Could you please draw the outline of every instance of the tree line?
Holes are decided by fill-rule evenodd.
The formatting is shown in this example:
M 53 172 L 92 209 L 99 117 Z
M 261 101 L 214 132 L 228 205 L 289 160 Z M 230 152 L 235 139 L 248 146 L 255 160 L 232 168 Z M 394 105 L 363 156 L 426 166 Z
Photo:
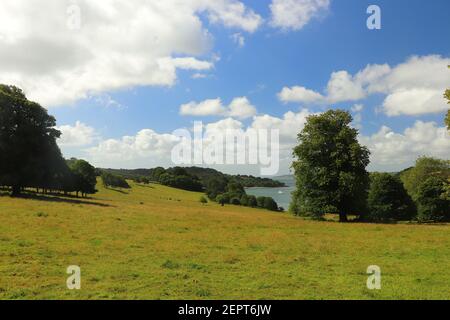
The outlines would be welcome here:
M 450 161 L 426 157 L 419 158 L 415 166 L 397 174 L 387 173 L 370 173 L 365 169 L 369 164 L 370 151 L 358 142 L 358 130 L 351 127 L 352 118 L 349 112 L 342 110 L 330 110 L 322 114 L 308 117 L 305 127 L 298 136 L 299 145 L 293 151 L 295 159 L 293 164 L 296 180 L 296 187 L 290 207 L 290 211 L 297 215 L 321 219 L 327 214 L 338 214 L 340 222 L 347 222 L 349 215 L 356 216 L 359 221 L 393 221 L 408 220 L 431 221 L 450 221 Z
M 28 100 L 22 90 L 14 86 L 0 84 L 0 187 L 11 189 L 11 196 L 18 196 L 27 188 L 32 188 L 41 193 L 59 192 L 67 194 L 72 192 L 85 196 L 96 192 L 96 169 L 86 161 L 76 159 L 64 160 L 55 140 L 60 137 L 61 132 L 55 129 L 56 121 L 54 117 L 49 115 L 45 109 L 37 103 Z

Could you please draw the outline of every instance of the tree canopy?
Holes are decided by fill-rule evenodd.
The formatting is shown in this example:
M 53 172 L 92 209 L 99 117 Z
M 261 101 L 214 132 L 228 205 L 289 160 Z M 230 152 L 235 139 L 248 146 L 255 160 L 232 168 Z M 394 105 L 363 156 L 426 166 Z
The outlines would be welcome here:
M 368 212 L 364 215 L 364 219 L 370 221 L 385 221 L 392 220 L 396 221 L 401 220 L 410 220 L 416 216 L 416 209 L 413 201 L 405 189 L 399 177 L 393 175 L 388 173 L 373 173 L 370 175 L 371 181 L 368 196 Z
M 352 118 L 349 112 L 341 110 L 330 110 L 322 114 L 310 116 L 303 130 L 298 136 L 299 145 L 295 147 L 293 154 L 295 158 L 293 165 L 295 173 L 297 190 L 293 193 L 291 209 L 296 215 L 306 215 L 318 218 L 322 217 L 325 213 L 339 213 L 340 221 L 345 222 L 348 214 L 361 214 L 365 208 L 366 199 L 369 182 L 369 176 L 366 168 L 369 163 L 369 151 L 365 146 L 361 146 L 357 139 L 358 131 L 350 126 Z
M 414 167 L 407 170 L 401 173 L 400 177 L 403 183 L 410 196 L 416 201 L 418 196 L 418 191 L 420 184 L 424 182 L 428 177 L 433 176 L 439 177 L 445 180 L 450 178 L 450 160 L 443 160 L 430 157 L 422 157 L 418 158 Z
M 56 124 L 55 118 L 49 115 L 45 109 L 38 104 L 27 99 L 20 88 L 0 84 L 0 184 L 11 186 L 14 195 L 18 195 L 23 187 L 34 186 L 52 186 L 63 161 L 61 154 L 56 142 L 61 133 L 54 128 Z

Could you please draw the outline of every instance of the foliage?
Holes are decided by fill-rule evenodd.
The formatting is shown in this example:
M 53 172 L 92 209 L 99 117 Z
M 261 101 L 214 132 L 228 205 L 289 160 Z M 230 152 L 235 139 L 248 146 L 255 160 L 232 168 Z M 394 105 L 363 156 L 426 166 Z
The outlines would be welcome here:
M 201 196 L 199 201 L 203 204 L 207 204 L 208 202 L 207 198 L 205 196 Z
M 93 194 L 97 192 L 96 187 L 95 189 L 96 183 L 96 172 L 95 168 L 86 161 L 84 160 L 72 159 L 68 161 L 69 168 L 71 169 L 74 180 L 75 189 L 76 193 L 81 192 L 84 197 L 88 194 Z
M 102 172 L 101 177 L 103 184 L 104 187 L 121 188 L 128 189 L 132 188 L 130 186 L 124 178 L 120 176 L 112 174 L 108 172 Z
M 56 185 L 56 178 L 64 173 L 64 162 L 56 142 L 61 133 L 55 129 L 56 123 L 55 118 L 49 115 L 46 110 L 37 103 L 28 100 L 20 88 L 0 84 L 0 185 L 11 186 L 14 195 L 18 195 L 23 187 L 52 187 Z
M 450 221 L 450 200 L 444 195 L 446 190 L 448 187 L 448 182 L 441 177 L 437 176 L 431 176 L 419 185 L 417 192 L 417 198 L 419 214 L 419 220 L 432 221 Z
M 248 195 L 247 198 L 247 206 L 251 207 L 255 207 L 257 206 L 257 202 L 256 197 L 252 195 Z
M 357 139 L 358 131 L 350 126 L 352 118 L 349 112 L 341 110 L 330 110 L 320 115 L 315 115 L 308 117 L 307 122 L 303 130 L 298 136 L 299 145 L 294 150 L 295 159 L 293 166 L 295 172 L 297 189 L 293 194 L 291 208 L 296 215 L 307 215 L 316 218 L 320 218 L 326 213 L 338 213 L 341 221 L 347 221 L 347 214 L 360 214 L 364 211 L 369 183 L 369 176 L 366 168 L 369 163 L 369 150 L 359 144 Z
M 207 195 L 211 200 L 216 200 L 214 199 L 218 196 L 216 195 L 222 194 L 226 192 L 227 183 L 227 179 L 215 177 L 208 181 L 206 186 L 205 191 Z
M 414 167 L 401 173 L 400 177 L 406 189 L 411 197 L 416 201 L 418 197 L 418 190 L 421 183 L 431 176 L 439 177 L 446 180 L 450 177 L 450 160 L 442 160 L 430 157 L 421 157 L 418 158 Z
M 265 197 L 264 202 L 264 208 L 271 211 L 278 211 L 278 206 L 277 204 L 272 197 Z
M 230 201 L 230 204 L 235 205 L 241 205 L 240 199 L 236 197 L 234 199 L 233 197 Z
M 240 199 L 240 204 L 244 206 L 248 206 L 248 196 L 247 194 L 243 194 Z
M 416 209 L 414 204 L 404 187 L 399 177 L 386 173 L 374 173 L 370 175 L 371 181 L 368 196 L 368 211 L 366 215 L 364 215 L 364 219 L 370 221 L 384 221 L 393 220 L 397 221 L 404 220 L 410 220 L 416 216 Z

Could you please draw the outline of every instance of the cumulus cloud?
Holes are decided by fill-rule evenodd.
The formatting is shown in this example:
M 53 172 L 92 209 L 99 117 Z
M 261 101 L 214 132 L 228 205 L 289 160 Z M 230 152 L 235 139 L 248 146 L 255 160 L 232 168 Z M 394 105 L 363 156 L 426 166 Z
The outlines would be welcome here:
M 0 82 L 18 85 L 23 88 L 29 97 L 46 106 L 54 106 L 71 103 L 77 100 L 112 90 L 136 86 L 170 86 L 176 82 L 176 69 L 207 70 L 212 68 L 214 63 L 198 58 L 209 52 L 213 38 L 203 24 L 200 15 L 204 15 L 213 23 L 253 33 L 262 22 L 262 18 L 238 0 L 216 0 L 212 1 L 198 0 L 134 1 L 116 0 L 94 1 L 82 0 L 72 3 L 62 1 L 40 0 L 38 11 L 25 0 L 3 0 L 0 14 Z
M 254 116 L 257 112 L 255 107 L 251 104 L 247 97 L 238 97 L 233 99 L 231 103 L 227 106 L 223 105 L 221 98 L 211 99 L 205 100 L 201 102 L 197 102 L 193 101 L 186 104 L 180 106 L 180 115 L 203 116 L 222 116 L 233 117 L 241 119 L 245 119 Z
M 77 120 L 74 126 L 68 125 L 64 125 L 56 127 L 61 133 L 61 137 L 57 141 L 58 145 L 62 147 L 79 147 L 91 145 L 93 143 L 99 138 L 97 133 L 95 129 Z
M 316 17 L 324 12 L 329 8 L 330 0 L 273 0 L 270 6 L 271 14 L 271 19 L 270 23 L 273 27 L 280 28 L 284 30 L 299 30 L 309 23 L 312 18 Z
M 383 126 L 373 135 L 360 135 L 359 139 L 362 144 L 367 146 L 371 152 L 371 163 L 368 170 L 385 171 L 397 171 L 413 165 L 418 156 L 426 155 L 446 159 L 450 158 L 450 137 L 447 130 L 433 122 L 416 121 L 413 125 L 400 132 L 396 132 L 389 127 Z M 174 133 L 158 133 L 150 129 L 143 129 L 134 136 L 127 136 L 117 139 L 110 139 L 101 141 L 94 147 L 87 149 L 89 158 L 93 163 L 103 166 L 132 168 L 134 167 L 173 166 L 171 155 L 172 147 L 182 142 L 182 138 Z M 203 148 L 207 147 L 214 142 L 210 137 L 217 133 L 224 133 L 229 129 L 237 130 L 243 134 L 252 129 L 279 130 L 280 146 L 280 159 L 281 173 L 287 173 L 292 162 L 292 148 L 298 143 L 297 136 L 303 129 L 309 116 L 313 114 L 306 109 L 296 112 L 289 111 L 280 117 L 272 116 L 267 114 L 255 116 L 250 124 L 246 127 L 241 121 L 231 118 L 227 118 L 214 122 L 203 124 Z M 216 168 L 224 171 L 237 173 L 252 172 L 258 174 L 259 166 L 246 165 L 248 166 L 217 166 Z M 355 107 L 356 112 L 362 108 Z
M 361 100 L 372 94 L 378 93 L 386 95 L 381 110 L 389 116 L 408 115 L 417 115 L 442 112 L 448 109 L 446 101 L 441 97 L 450 79 L 450 75 L 446 66 L 450 64 L 450 59 L 435 55 L 419 57 L 415 56 L 410 58 L 405 62 L 393 67 L 386 64 L 380 65 L 370 65 L 353 75 L 346 71 L 332 72 L 324 95 L 309 89 L 298 86 L 283 88 L 279 94 L 280 101 L 286 102 L 317 103 L 322 104 Z
M 416 121 L 412 127 L 405 129 L 403 133 L 397 133 L 388 127 L 384 126 L 376 133 L 370 136 L 361 136 L 360 141 L 370 149 L 371 153 L 371 160 L 370 169 L 382 171 L 396 171 L 401 170 L 413 165 L 416 159 L 420 156 L 432 156 L 444 159 L 450 158 L 450 135 L 445 127 L 438 127 L 436 123 L 432 122 L 428 122 Z
M 287 103 L 288 102 L 294 102 L 317 103 L 321 103 L 325 101 L 325 97 L 319 93 L 300 86 L 294 86 L 290 88 L 285 86 L 278 95 L 280 101 Z
M 174 133 L 158 133 L 151 129 L 142 129 L 134 136 L 127 136 L 117 139 L 108 139 L 99 142 L 96 146 L 86 149 L 89 158 L 94 164 L 109 167 L 122 167 L 127 168 L 161 166 L 174 166 L 171 157 L 171 152 L 174 147 L 183 142 L 183 138 Z M 306 121 L 306 117 L 312 114 L 307 110 L 303 110 L 297 113 L 293 112 L 288 112 L 281 117 L 276 117 L 268 115 L 262 115 L 254 117 L 253 122 L 246 127 L 241 121 L 231 118 L 227 118 L 214 122 L 203 124 L 203 148 L 206 148 L 213 143 L 217 143 L 211 138 L 218 133 L 225 134 L 226 130 L 236 130 L 245 135 L 250 129 L 268 129 L 266 130 L 277 129 L 280 133 L 280 153 L 282 169 L 281 173 L 287 173 L 292 159 L 292 148 L 296 143 L 297 135 L 303 128 Z M 259 174 L 259 165 L 229 166 L 219 166 L 218 164 L 217 169 L 238 173 L 251 172 L 255 174 Z
M 129 168 L 138 166 L 147 167 L 159 165 L 169 165 L 171 149 L 180 141 L 180 138 L 171 134 L 160 134 L 150 129 L 142 129 L 134 136 L 125 136 L 120 139 L 108 139 L 100 142 L 97 146 L 86 149 L 88 155 L 93 163 L 103 166 L 120 167 L 124 167 Z

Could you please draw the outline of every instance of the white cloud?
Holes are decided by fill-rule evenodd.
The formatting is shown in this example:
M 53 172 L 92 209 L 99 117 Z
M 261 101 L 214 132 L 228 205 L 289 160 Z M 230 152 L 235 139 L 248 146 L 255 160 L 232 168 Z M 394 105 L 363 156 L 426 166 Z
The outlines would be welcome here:
M 106 167 L 108 166 L 120 168 L 121 167 L 128 168 L 140 166 L 141 167 L 149 167 L 155 165 L 169 165 L 171 150 L 175 144 L 179 142 L 179 138 L 171 134 L 160 134 L 150 129 L 143 129 L 134 136 L 125 136 L 120 139 L 110 139 L 102 141 L 96 146 L 86 150 L 92 162 L 99 166 Z
M 352 76 L 348 72 L 344 71 L 340 71 L 338 72 L 333 72 L 327 86 L 328 100 L 330 103 L 334 103 L 346 101 L 357 101 L 367 96 L 362 87 L 359 83 L 355 82 Z
M 209 18 L 212 23 L 220 23 L 228 27 L 238 28 L 250 32 L 256 31 L 263 21 L 262 17 L 254 12 L 253 10 L 249 10 L 242 2 L 234 0 L 217 0 L 213 1 L 209 0 L 200 0 L 197 2 L 202 2 L 204 7 L 209 12 Z
M 174 165 L 171 158 L 171 151 L 174 146 L 181 142 L 181 138 L 171 133 L 158 133 L 150 129 L 142 129 L 134 136 L 127 136 L 117 139 L 109 139 L 101 141 L 96 146 L 87 149 L 88 159 L 97 166 L 106 167 L 128 168 L 162 166 L 168 167 Z M 307 118 L 311 113 L 305 110 L 296 113 L 289 111 L 281 117 L 275 117 L 268 115 L 255 116 L 250 126 L 245 126 L 241 121 L 231 118 L 227 118 L 214 122 L 203 124 L 203 134 L 205 138 L 203 142 L 204 149 L 211 143 L 215 142 L 212 138 L 217 132 L 224 133 L 228 129 L 238 130 L 244 134 L 250 129 L 278 129 L 280 132 L 280 152 L 282 168 L 281 173 L 287 173 L 292 159 L 292 148 L 296 143 L 297 135 L 303 128 Z M 236 173 L 250 173 L 259 174 L 259 165 L 245 165 L 243 166 L 216 166 L 217 169 Z
M 286 30 L 299 30 L 309 23 L 312 18 L 316 17 L 327 10 L 330 4 L 330 0 L 272 0 L 270 7 L 272 17 L 270 22 L 272 26 Z
M 278 95 L 280 101 L 285 102 L 295 102 L 316 103 L 322 103 L 325 99 L 325 97 L 318 93 L 312 90 L 307 89 L 299 86 L 295 86 L 290 88 L 285 86 Z
M 417 121 L 414 125 L 399 133 L 385 126 L 381 127 L 377 133 L 369 136 L 360 136 L 360 142 L 371 150 L 371 163 L 368 170 L 387 171 L 397 171 L 413 165 L 418 156 L 426 155 L 446 159 L 450 158 L 450 136 L 445 127 L 438 127 L 437 123 Z M 158 133 L 150 129 L 143 129 L 134 136 L 125 136 L 119 139 L 110 139 L 99 142 L 97 146 L 87 149 L 90 160 L 98 166 L 109 167 L 122 167 L 127 168 L 161 166 L 173 166 L 171 158 L 171 151 L 174 146 L 179 143 L 181 138 L 171 133 Z M 282 173 L 287 173 L 292 162 L 292 148 L 298 144 L 297 136 L 303 129 L 308 116 L 313 114 L 305 108 L 297 113 L 290 111 L 279 117 L 272 116 L 267 114 L 255 116 L 250 125 L 246 126 L 240 121 L 231 118 L 227 118 L 203 125 L 204 147 L 213 141 L 209 138 L 217 132 L 224 132 L 228 129 L 238 130 L 244 133 L 251 129 L 278 129 L 280 134 L 280 161 Z M 216 166 L 217 169 L 238 173 L 258 172 L 258 166 Z
M 205 100 L 199 103 L 194 101 L 184 104 L 180 106 L 180 115 L 205 116 L 216 115 L 221 115 L 225 113 L 225 108 L 223 107 L 221 99 L 217 98 L 218 99 L 211 99 Z
M 256 115 L 257 111 L 255 107 L 251 104 L 247 97 L 240 97 L 233 99 L 233 100 L 228 107 L 228 113 L 227 111 L 228 116 L 233 117 L 235 117 L 241 119 L 245 119 L 253 116 Z
M 30 98 L 46 106 L 54 106 L 71 103 L 77 100 L 108 91 L 135 86 L 172 86 L 175 82 L 177 69 L 207 70 L 212 68 L 214 63 L 197 58 L 209 52 L 213 38 L 203 24 L 200 15 L 205 14 L 214 23 L 254 33 L 262 21 L 261 17 L 237 0 L 191 0 L 187 1 L 177 0 L 155 1 L 138 0 L 131 2 L 123 0 L 105 0 L 100 2 L 84 0 L 77 1 L 73 4 L 63 1 L 39 0 L 39 11 L 26 0 L 3 0 L 0 14 L 0 82 L 17 85 L 23 88 Z M 68 12 L 69 6 L 77 6 L 80 10 L 80 29 L 67 28 L 75 16 L 76 11 Z
M 212 62 L 198 60 L 192 57 L 187 57 L 183 58 L 178 58 L 172 59 L 173 65 L 177 68 L 188 70 L 207 70 L 211 69 L 213 66 Z
M 234 43 L 236 43 L 240 48 L 244 47 L 245 43 L 245 37 L 240 33 L 235 33 L 230 36 Z
M 59 146 L 64 147 L 78 147 L 91 145 L 93 143 L 98 139 L 98 135 L 95 129 L 82 123 L 79 121 L 77 121 L 74 126 L 68 125 L 63 125 L 55 128 L 61 131 L 61 136 L 57 141 Z
M 383 109 L 386 114 L 390 116 L 396 116 L 404 114 L 409 115 L 418 115 L 426 113 L 434 113 L 441 112 L 449 108 L 443 98 L 443 91 L 423 88 L 414 88 L 414 89 L 395 91 L 387 96 L 383 103 Z
M 352 112 L 360 112 L 364 109 L 364 105 L 360 104 L 356 104 L 351 108 Z
M 405 129 L 403 133 L 397 133 L 388 127 L 384 126 L 376 133 L 371 136 L 360 136 L 361 143 L 367 146 L 371 152 L 371 163 L 369 168 L 372 170 L 387 171 L 396 171 L 401 170 L 413 165 L 416 159 L 420 156 L 426 155 L 446 159 L 450 158 L 450 136 L 445 127 L 439 127 L 433 122 L 428 122 L 416 121 L 412 127 Z
M 256 109 L 250 102 L 247 97 L 238 97 L 233 99 L 231 103 L 228 106 L 224 106 L 220 98 L 204 100 L 204 101 L 198 103 L 194 101 L 184 104 L 180 106 L 180 115 L 203 116 L 222 116 L 233 117 L 241 119 L 245 119 L 253 116 L 257 113 Z
M 208 75 L 203 73 L 196 73 L 192 75 L 191 78 L 194 79 L 203 79 L 208 77 Z
M 443 93 L 450 80 L 450 73 L 447 68 L 450 63 L 450 59 L 435 55 L 419 57 L 415 56 L 394 67 L 385 64 L 381 65 L 369 65 L 353 76 L 346 71 L 332 72 L 327 86 L 326 95 L 298 86 L 283 88 L 279 95 L 280 100 L 284 102 L 322 103 L 335 103 L 349 101 L 359 101 L 372 94 L 378 93 L 386 95 L 382 107 L 383 112 L 390 116 L 405 115 L 417 115 L 442 112 L 448 109 Z

